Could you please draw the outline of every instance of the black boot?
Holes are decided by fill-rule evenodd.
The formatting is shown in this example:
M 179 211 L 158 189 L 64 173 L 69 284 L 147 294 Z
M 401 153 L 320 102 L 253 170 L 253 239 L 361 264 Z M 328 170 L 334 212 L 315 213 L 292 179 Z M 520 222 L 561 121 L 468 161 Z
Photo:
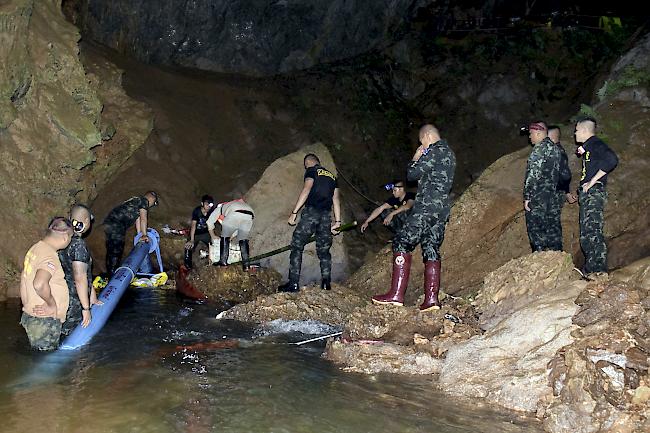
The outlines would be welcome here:
M 249 241 L 247 240 L 240 240 L 239 243 L 241 254 L 242 268 L 245 272 L 249 270 Z
M 321 282 L 321 289 L 327 290 L 331 290 L 331 282 L 329 278 L 323 278 Z
M 278 292 L 298 292 L 300 289 L 298 283 L 294 283 L 290 281 L 278 287 Z
M 218 263 L 216 264 L 219 266 L 227 266 L 230 248 L 230 238 L 228 237 L 221 237 L 220 240 L 220 258 Z
M 193 257 L 192 259 L 193 253 L 193 249 L 184 248 L 184 263 L 186 268 L 188 269 L 192 269 L 193 265 Z

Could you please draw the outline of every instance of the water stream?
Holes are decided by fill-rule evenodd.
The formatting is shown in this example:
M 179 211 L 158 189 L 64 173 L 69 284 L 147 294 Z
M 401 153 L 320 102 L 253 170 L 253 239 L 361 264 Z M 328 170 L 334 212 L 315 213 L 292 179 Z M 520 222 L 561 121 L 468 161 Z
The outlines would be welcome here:
M 278 322 L 264 329 L 253 329 L 241 323 L 215 320 L 215 307 L 185 302 L 171 292 L 142 289 L 130 289 L 101 333 L 86 347 L 63 360 L 30 351 L 23 331 L 18 323 L 20 302 L 16 300 L 0 303 L 0 343 L 4 348 L 0 354 L 0 432 L 391 432 L 541 432 L 538 424 L 511 414 L 496 413 L 478 402 L 462 402 L 445 397 L 434 390 L 430 378 L 405 377 L 388 375 L 366 376 L 342 371 L 321 358 L 324 342 L 297 346 L 287 344 L 332 330 L 316 323 Z

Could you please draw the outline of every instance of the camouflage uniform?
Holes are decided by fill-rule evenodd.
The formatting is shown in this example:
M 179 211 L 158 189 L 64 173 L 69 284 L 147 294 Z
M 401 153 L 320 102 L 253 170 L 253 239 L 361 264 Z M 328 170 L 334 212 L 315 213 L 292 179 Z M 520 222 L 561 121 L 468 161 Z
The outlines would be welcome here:
M 77 292 L 72 265 L 74 261 L 82 262 L 87 264 L 87 281 L 89 290 L 88 294 L 90 298 L 90 290 L 92 290 L 92 275 L 91 273 L 92 261 L 90 253 L 84 240 L 81 236 L 75 234 L 67 248 L 59 251 L 59 257 L 65 276 L 66 283 L 69 290 L 69 304 L 65 321 L 62 326 L 62 335 L 67 336 L 82 320 L 82 306 Z
M 603 232 L 604 224 L 604 209 L 607 198 L 606 186 L 607 180 L 607 174 L 599 179 L 585 194 L 582 189 L 582 185 L 589 182 L 599 170 L 609 173 L 618 165 L 618 156 L 603 142 L 594 135 L 583 144 L 585 152 L 582 156 L 582 172 L 580 182 L 579 196 L 580 212 L 579 216 L 580 230 L 580 244 L 585 257 L 584 273 L 607 272 L 607 249 Z
M 106 238 L 106 261 L 107 273 L 111 274 L 116 270 L 120 263 L 124 251 L 126 231 L 135 223 L 139 216 L 139 209 L 149 210 L 149 204 L 147 198 L 143 196 L 137 196 L 129 199 L 113 209 L 104 220 L 104 227 Z
M 563 241 L 561 219 L 562 209 L 566 199 L 566 195 L 570 192 L 571 172 L 568 163 L 568 157 L 565 150 L 561 144 L 557 143 L 556 145 L 560 153 L 559 178 L 556 190 L 556 199 L 552 201 L 549 210 L 549 221 L 548 226 L 550 231 L 549 236 L 549 249 L 559 251 L 563 251 Z
M 27 334 L 32 348 L 45 351 L 54 350 L 58 348 L 61 334 L 62 323 L 59 319 L 50 317 L 42 318 L 29 315 L 23 312 L 20 322 Z
M 526 225 L 530 243 L 533 252 L 551 249 L 556 236 L 554 226 L 551 222 L 551 209 L 557 202 L 557 193 L 556 189 L 559 181 L 560 157 L 560 149 L 547 137 L 535 146 L 528 158 L 524 186 L 524 201 L 529 200 L 530 211 L 526 211 Z
M 298 223 L 292 237 L 290 258 L 289 281 L 294 282 L 299 282 L 303 251 L 312 234 L 315 234 L 317 255 L 320 261 L 321 273 L 322 279 L 331 279 L 331 255 L 330 250 L 332 243 L 333 236 L 331 232 L 331 212 L 317 209 L 312 207 L 306 207 L 302 212 Z
M 442 139 L 430 146 L 428 153 L 424 155 L 417 161 L 410 164 L 407 170 L 407 180 L 412 181 L 418 181 L 418 188 L 414 205 L 403 226 L 393 239 L 393 253 L 409 253 L 413 251 L 417 244 L 421 244 L 424 262 L 441 260 L 439 249 L 443 241 L 446 224 L 449 218 L 450 208 L 449 193 L 452 187 L 456 163 L 455 155 L 445 140 Z

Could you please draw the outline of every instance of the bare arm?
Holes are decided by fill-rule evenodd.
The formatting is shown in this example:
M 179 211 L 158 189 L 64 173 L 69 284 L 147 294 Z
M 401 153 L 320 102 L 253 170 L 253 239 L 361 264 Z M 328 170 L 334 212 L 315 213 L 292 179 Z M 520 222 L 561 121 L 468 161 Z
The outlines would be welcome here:
M 193 247 L 195 239 L 195 233 L 197 224 L 197 220 L 192 220 L 191 224 L 190 233 L 190 237 L 187 243 L 186 244 L 186 248 L 188 248 L 189 249 Z
M 214 228 L 215 230 L 215 224 L 217 220 L 217 214 L 221 213 L 220 212 L 219 209 L 215 209 L 208 218 L 207 221 L 208 231 L 210 235 L 212 240 L 214 240 L 218 238 L 215 233 Z
M 146 238 L 148 240 L 147 232 L 147 228 L 148 220 L 147 222 L 148 213 L 146 209 L 140 209 L 139 212 L 140 215 L 136 224 L 139 222 L 139 225 L 135 228 L 137 228 L 139 233 L 142 233 L 142 238 Z
M 295 225 L 298 211 L 303 207 L 312 188 L 315 181 L 311 178 L 305 179 L 303 188 L 298 197 L 298 198 L 288 222 L 291 225 Z
M 35 316 L 40 317 L 52 317 L 56 318 L 57 307 L 56 302 L 51 292 L 50 282 L 52 275 L 48 272 L 38 268 L 33 281 L 34 288 L 39 297 L 40 297 L 44 300 L 45 304 L 37 306 L 32 311 Z
M 335 230 L 341 226 L 340 196 L 338 188 L 335 188 L 333 198 L 333 207 L 335 222 L 332 226 L 332 231 L 336 233 L 338 232 Z
M 82 314 L 82 327 L 87 327 L 91 320 L 91 314 L 89 310 L 91 305 L 90 303 L 88 281 L 87 275 L 88 265 L 87 263 L 79 261 L 72 261 L 72 267 L 77 295 L 78 296 L 83 309 Z
M 382 205 L 373 210 L 373 211 L 364 222 L 361 227 L 361 231 L 363 234 L 367 228 L 370 222 L 374 221 L 384 210 L 388 210 L 391 206 L 387 203 L 383 203 Z
M 384 225 L 389 225 L 391 222 L 394 216 L 400 213 L 405 212 L 411 209 L 415 203 L 414 200 L 408 200 L 405 204 L 394 210 L 390 213 L 386 217 L 383 222 Z

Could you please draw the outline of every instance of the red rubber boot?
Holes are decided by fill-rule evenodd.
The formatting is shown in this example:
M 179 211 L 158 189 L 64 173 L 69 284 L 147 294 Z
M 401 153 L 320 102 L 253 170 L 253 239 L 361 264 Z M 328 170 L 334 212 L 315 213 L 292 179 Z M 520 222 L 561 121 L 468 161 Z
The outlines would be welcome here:
M 440 275 L 441 263 L 439 259 L 435 261 L 425 261 L 424 288 L 424 301 L 419 307 L 421 311 L 427 311 L 440 309 L 440 303 L 438 299 L 438 295 L 440 286 Z
M 376 295 L 372 297 L 372 302 L 379 305 L 390 305 L 403 306 L 404 296 L 408 283 L 410 273 L 411 261 L 411 253 L 393 253 L 393 264 L 391 288 L 388 293 L 381 295 Z

